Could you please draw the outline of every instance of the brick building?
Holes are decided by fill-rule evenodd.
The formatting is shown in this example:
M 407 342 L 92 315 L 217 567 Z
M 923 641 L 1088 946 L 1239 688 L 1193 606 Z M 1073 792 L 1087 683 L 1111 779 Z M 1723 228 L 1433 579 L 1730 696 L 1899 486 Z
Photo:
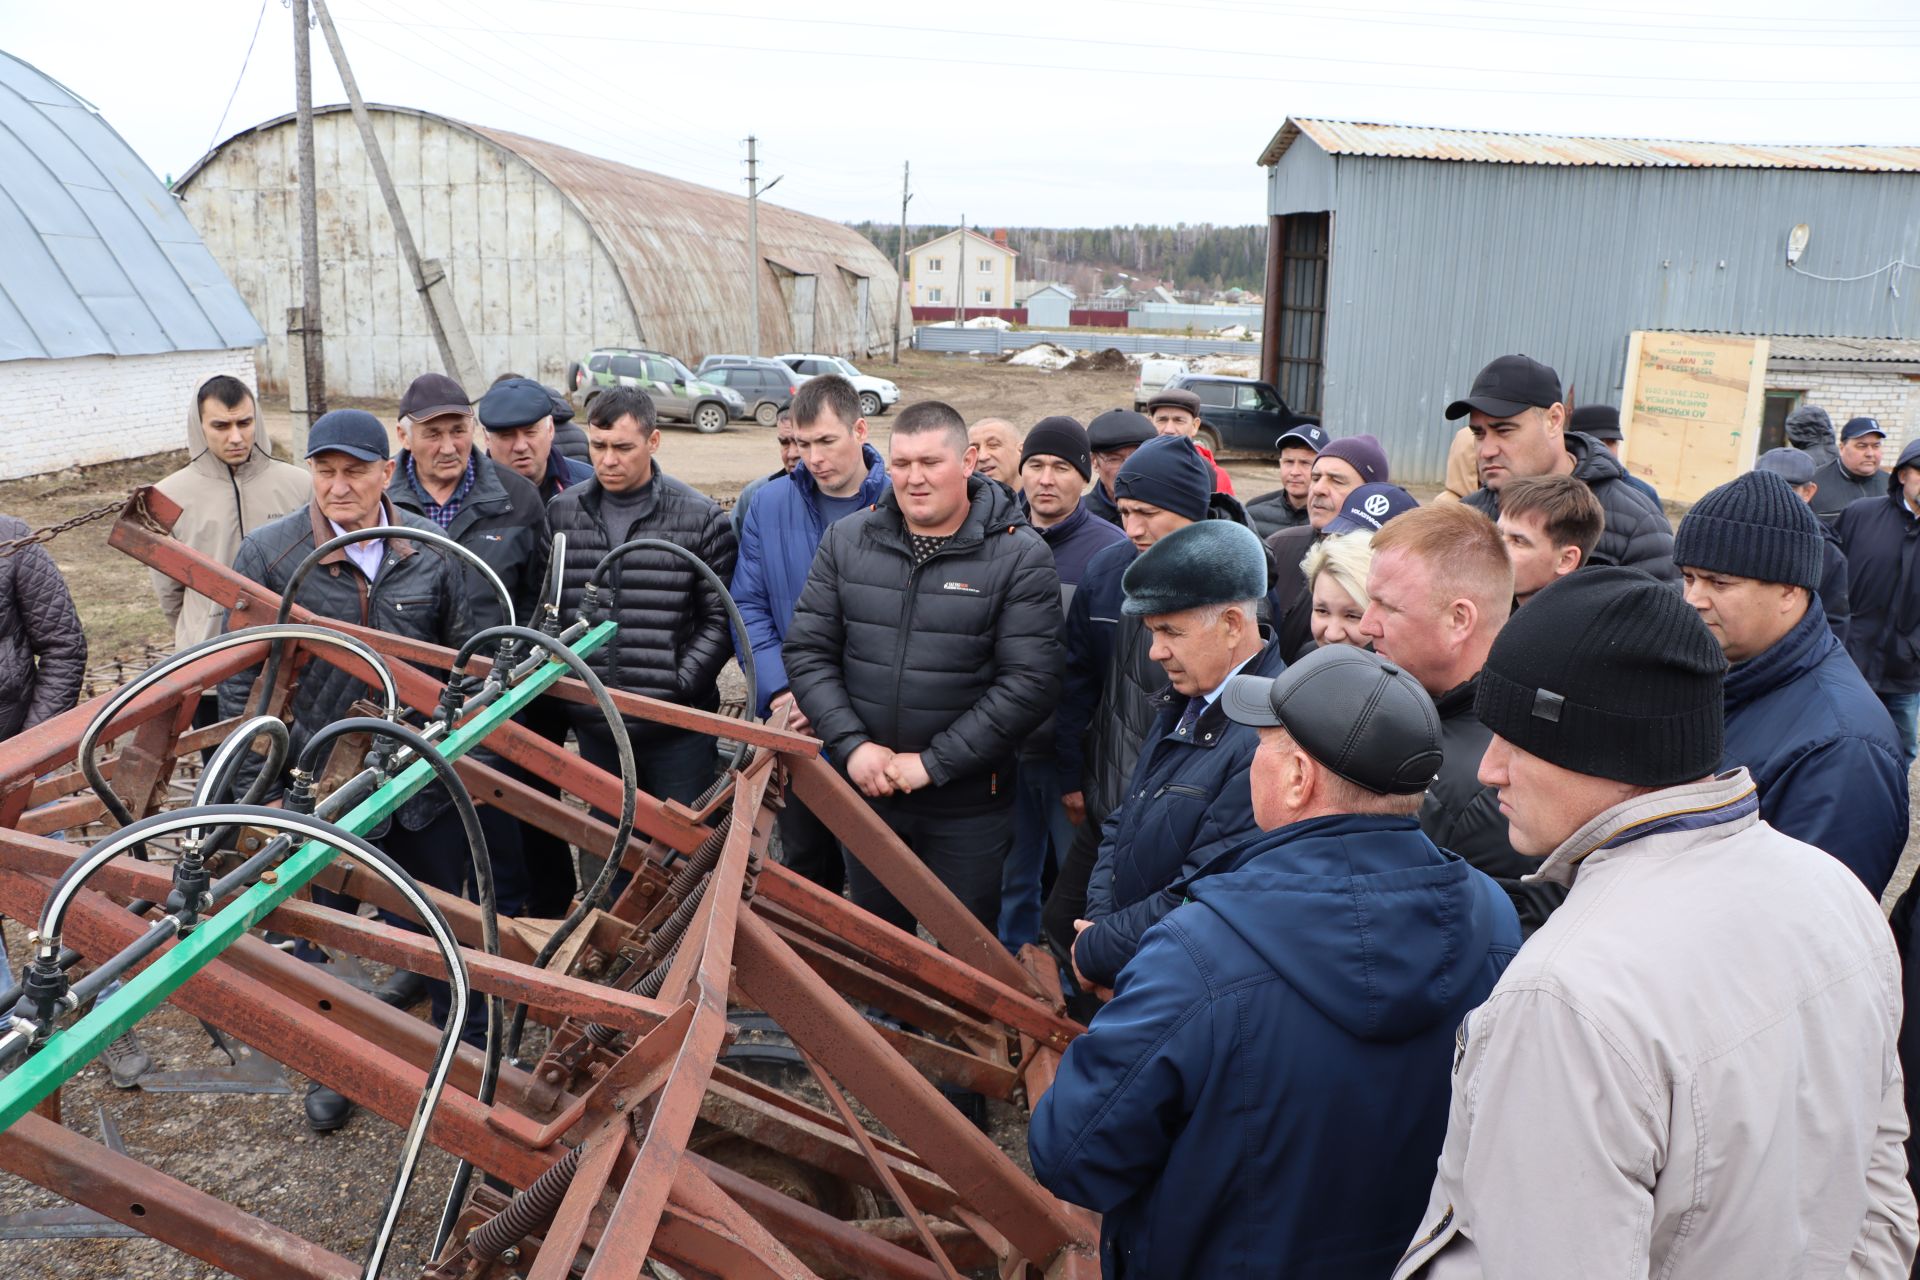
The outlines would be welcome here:
M 169 192 L 111 127 L 78 97 L 24 62 L 0 53 L 0 135 L 10 138 L 9 163 L 0 169 L 0 334 L 0 398 L 19 427 L 0 442 L 0 480 L 179 449 L 194 388 L 216 372 L 252 380 L 262 331 Z
M 1819 338 L 1773 338 L 1765 381 L 1768 401 L 1762 447 L 1775 445 L 1776 423 L 1784 424 L 1786 414 L 1804 402 L 1825 408 L 1837 428 L 1853 416 L 1875 417 L 1887 431 L 1886 458 L 1889 464 L 1905 443 L 1920 434 L 1920 340 Z

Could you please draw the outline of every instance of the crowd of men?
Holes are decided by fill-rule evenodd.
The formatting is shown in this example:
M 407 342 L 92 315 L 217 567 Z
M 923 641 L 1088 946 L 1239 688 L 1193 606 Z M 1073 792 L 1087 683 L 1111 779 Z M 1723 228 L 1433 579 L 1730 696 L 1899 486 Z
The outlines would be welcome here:
M 709 711 L 736 643 L 723 600 L 691 557 L 729 585 L 751 649 L 751 711 L 814 737 L 880 818 L 1006 946 L 1050 948 L 1074 1012 L 1090 1021 L 1033 1112 L 1031 1162 L 1045 1186 L 1103 1214 L 1103 1267 L 1109 1276 L 1908 1275 L 1920 1237 L 1909 1181 L 1907 1077 L 1920 1076 L 1920 1031 L 1902 1041 L 1902 954 L 1912 948 L 1914 893 L 1886 920 L 1878 906 L 1905 845 L 1920 693 L 1920 440 L 1882 472 L 1880 424 L 1800 408 L 1783 447 L 1699 500 L 1674 529 L 1655 491 L 1622 463 L 1618 413 L 1568 405 L 1552 367 L 1515 354 L 1492 360 L 1457 402 L 1448 490 L 1424 506 L 1400 486 L 1380 440 L 1304 424 L 1278 441 L 1281 487 L 1244 504 L 1198 436 L 1204 406 L 1179 388 L 1091 418 L 972 422 L 938 401 L 904 406 L 878 441 L 844 378 L 808 379 L 777 423 L 778 466 L 723 507 L 660 468 L 656 406 L 635 388 L 603 391 L 579 428 L 565 400 L 529 378 L 503 374 L 477 401 L 445 374 L 415 379 L 394 423 L 339 409 L 312 424 L 302 467 L 269 456 L 249 388 L 227 377 L 200 387 L 188 424 L 190 462 L 160 485 L 184 509 L 174 535 L 276 592 L 322 542 L 375 527 L 445 534 L 488 564 L 523 621 L 553 582 L 570 618 L 607 552 L 639 538 L 675 544 L 628 550 L 604 582 L 617 637 L 590 661 L 609 686 Z M 297 603 L 317 613 L 452 647 L 505 618 L 490 580 L 425 540 L 386 535 L 340 545 L 298 584 Z M 0 737 L 72 704 L 86 645 L 53 563 L 32 546 L 0 563 Z M 558 916 L 597 869 L 555 838 L 487 809 L 486 835 L 502 912 Z M 907 930 L 914 917 L 795 799 L 778 816 L 778 856 L 799 873 Z M 472 891 L 466 840 L 446 793 L 430 789 L 399 811 L 386 845 L 415 876 L 452 893 Z M 625 727 L 643 790 L 692 804 L 715 782 L 718 761 L 702 734 L 632 718 Z M 523 715 L 528 727 L 610 769 L 620 745 L 590 709 L 541 702 Z M 317 666 L 289 707 L 294 752 L 365 693 L 358 680 Z M 155 576 L 180 646 L 228 624 L 211 602 Z M 399 972 L 380 994 L 445 1016 L 445 988 Z M 200 724 L 240 713 L 256 673 L 240 673 L 202 708 Z M 347 1122 L 347 1100 L 316 1088 L 306 1109 L 317 1130 Z M 108 1057 L 117 1083 L 136 1080 L 146 1057 L 125 1037 Z

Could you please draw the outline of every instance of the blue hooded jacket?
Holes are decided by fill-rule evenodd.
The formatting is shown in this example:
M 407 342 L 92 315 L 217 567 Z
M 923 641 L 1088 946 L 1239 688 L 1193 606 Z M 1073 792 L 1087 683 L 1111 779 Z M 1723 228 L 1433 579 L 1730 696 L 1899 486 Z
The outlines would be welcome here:
M 1731 667 L 1725 679 L 1725 767 L 1746 766 L 1758 787 L 1762 818 L 1779 831 L 1821 849 L 1849 867 L 1878 899 L 1886 888 L 1908 837 L 1909 796 L 1904 757 L 1888 712 L 1868 686 L 1815 603 L 1787 635 L 1756 657 Z
M 1840 514 L 1835 526 L 1848 562 L 1851 617 L 1845 644 L 1870 687 L 1879 695 L 1920 692 L 1920 581 L 1916 581 L 1916 565 L 1920 560 L 1920 520 L 1905 505 L 1898 476 L 1903 468 L 1920 466 L 1920 439 L 1905 446 L 1888 481 L 1888 496 L 1857 499 Z
M 1191 885 L 1191 899 L 1150 930 L 1107 1004 L 1064 1055 L 1054 1084 L 1035 1109 L 1028 1139 L 1035 1176 L 1058 1196 L 1103 1213 L 1102 1263 L 1107 1280 L 1280 1277 L 1296 1280 L 1385 1280 L 1419 1225 L 1446 1130 L 1456 1026 L 1487 995 L 1521 943 L 1515 909 L 1494 881 L 1428 841 L 1412 818 L 1343 815 L 1311 819 L 1256 836 Z
M 730 587 L 748 633 L 756 667 L 755 699 L 759 716 L 767 716 L 772 698 L 789 686 L 781 648 L 828 522 L 820 511 L 818 484 L 805 466 L 796 466 L 792 471 L 757 490 L 739 533 L 739 555 Z M 863 505 L 870 508 L 887 489 L 886 462 L 871 444 L 862 446 L 862 455 L 870 469 L 858 492 Z

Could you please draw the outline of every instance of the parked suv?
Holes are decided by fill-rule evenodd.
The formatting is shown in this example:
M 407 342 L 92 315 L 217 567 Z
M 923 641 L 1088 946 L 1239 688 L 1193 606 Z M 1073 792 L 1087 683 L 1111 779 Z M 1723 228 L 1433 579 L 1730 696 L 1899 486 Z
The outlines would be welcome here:
M 648 392 L 663 420 L 687 422 L 703 433 L 720 432 L 730 420 L 747 417 L 749 405 L 739 392 L 701 379 L 676 358 L 665 353 L 636 349 L 607 347 L 594 349 L 575 371 L 575 394 L 583 411 L 587 410 L 600 390 L 615 386 L 632 386 Z
M 1207 375 L 1190 375 L 1171 378 L 1165 386 L 1190 391 L 1200 398 L 1202 423 L 1197 434 L 1198 442 L 1215 452 L 1230 451 L 1276 452 L 1280 438 L 1294 427 L 1320 421 L 1316 416 L 1298 414 L 1289 409 L 1272 385 L 1256 379 Z
M 765 427 L 775 427 L 779 411 L 790 405 L 799 385 L 806 378 L 784 364 L 774 360 L 752 356 L 710 355 L 701 362 L 697 374 L 703 380 L 736 391 L 746 404 L 746 414 Z
M 835 374 L 845 377 L 858 393 L 862 415 L 866 417 L 877 417 L 888 411 L 900 398 L 899 389 L 893 382 L 862 373 L 847 360 L 831 355 L 788 353 L 777 358 L 801 374 L 812 376 Z

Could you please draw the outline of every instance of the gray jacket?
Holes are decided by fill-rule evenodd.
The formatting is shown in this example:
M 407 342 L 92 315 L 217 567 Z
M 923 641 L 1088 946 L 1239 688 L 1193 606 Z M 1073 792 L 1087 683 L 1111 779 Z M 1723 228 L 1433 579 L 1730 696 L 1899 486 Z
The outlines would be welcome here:
M 295 603 L 319 616 L 358 624 L 418 640 L 457 648 L 472 631 L 462 568 L 438 551 L 401 539 L 388 539 L 377 575 L 371 582 L 342 549 L 328 554 L 302 581 Z M 300 562 L 318 545 L 334 536 L 327 519 L 309 504 L 246 536 L 234 561 L 234 570 L 276 593 L 283 593 Z M 315 730 L 349 715 L 353 701 L 370 695 L 368 684 L 316 658 L 303 671 L 291 708 L 291 764 Z M 221 718 L 231 718 L 248 709 L 259 667 L 238 673 L 221 684 L 218 695 Z M 401 809 L 402 825 L 416 831 L 447 802 L 437 785 Z M 432 521 L 398 511 L 384 501 L 382 522 L 440 532 Z M 256 757 L 238 771 L 235 794 L 242 793 L 258 764 Z M 229 619 L 228 627 L 249 625 L 266 619 Z
M 82 684 L 87 655 L 87 643 L 68 586 L 44 544 L 29 544 L 0 560 L 0 741 L 75 706 Z M 12 516 L 0 516 L 0 540 L 22 537 L 30 532 L 26 523 Z

